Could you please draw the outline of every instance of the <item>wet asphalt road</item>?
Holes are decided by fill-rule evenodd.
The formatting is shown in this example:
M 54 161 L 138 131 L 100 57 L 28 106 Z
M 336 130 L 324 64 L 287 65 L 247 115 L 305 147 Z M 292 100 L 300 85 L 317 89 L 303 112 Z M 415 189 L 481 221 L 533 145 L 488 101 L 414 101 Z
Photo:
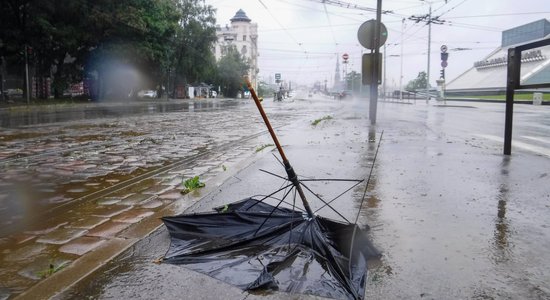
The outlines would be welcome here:
M 278 131 L 289 158 L 300 175 L 339 178 L 367 178 L 374 161 L 374 168 L 367 195 L 360 211 L 359 224 L 369 224 L 371 238 L 384 254 L 381 260 L 371 262 L 366 297 L 373 299 L 546 299 L 550 298 L 550 273 L 546 267 L 550 261 L 550 232 L 548 225 L 550 210 L 550 186 L 548 180 L 550 165 L 550 112 L 548 108 L 516 105 L 513 156 L 502 156 L 502 136 L 504 120 L 504 106 L 497 104 L 425 104 L 420 101 L 416 104 L 379 103 L 378 125 L 368 127 L 366 102 L 318 100 L 314 102 L 298 100 L 278 105 L 265 104 L 275 125 L 288 125 Z M 62 299 L 84 298 L 101 299 L 213 299 L 288 298 L 284 294 L 251 295 L 180 267 L 151 262 L 166 251 L 169 242 L 165 229 L 160 229 L 138 243 L 96 273 L 58 297 Z M 277 162 L 266 154 L 242 171 L 231 177 L 217 192 L 209 194 L 189 209 L 201 211 L 280 185 L 267 176 L 258 176 L 258 168 L 278 170 Z M 361 204 L 363 186 L 358 187 L 337 206 L 346 218 L 354 219 Z M 243 112 L 242 123 L 230 128 L 233 133 L 249 121 L 246 115 L 255 115 L 250 104 L 240 104 L 236 110 L 229 109 L 231 117 L 239 115 L 236 111 Z M 330 114 L 333 119 L 312 127 L 310 121 Z M 318 187 L 322 193 L 331 193 L 331 188 Z M 380 151 L 375 162 L 374 155 L 379 142 Z M 337 218 L 325 209 L 319 213 Z M 260 144 L 270 142 L 264 139 L 251 144 Z M 9 253 L 4 250 L 3 266 Z M 261 124 L 254 122 L 254 126 L 260 131 Z M 146 129 L 156 122 L 147 122 Z

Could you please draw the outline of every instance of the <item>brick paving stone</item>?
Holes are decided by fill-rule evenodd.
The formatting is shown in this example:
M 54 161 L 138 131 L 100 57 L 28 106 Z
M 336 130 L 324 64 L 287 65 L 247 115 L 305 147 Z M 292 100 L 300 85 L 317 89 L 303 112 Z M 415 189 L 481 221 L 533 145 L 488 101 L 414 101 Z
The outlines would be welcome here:
M 143 208 L 148 209 L 152 209 L 157 208 L 164 205 L 164 202 L 159 200 L 157 199 L 159 198 L 155 198 L 155 199 L 150 200 L 141 204 L 140 206 Z
M 54 225 L 48 226 L 48 227 L 36 230 L 33 230 L 25 232 L 25 233 L 33 235 L 42 235 L 50 233 L 59 228 L 68 224 L 68 222 L 63 222 Z
M 106 197 L 101 199 L 96 202 L 99 205 L 111 205 L 119 203 L 123 198 L 119 197 Z
M 18 272 L 18 274 L 24 277 L 34 280 L 39 280 L 44 278 L 50 275 L 55 270 L 59 270 L 68 265 L 73 261 L 66 257 L 58 257 L 52 258 L 48 256 L 38 256 L 34 261 Z M 50 272 L 50 266 L 54 266 L 53 271 Z
M 159 195 L 158 197 L 163 200 L 176 200 L 182 198 L 183 196 L 181 193 L 181 189 L 171 189 L 173 190 L 166 191 L 166 192 Z
M 34 243 L 18 248 L 15 250 L 6 254 L 4 257 L 4 261 L 10 262 L 17 261 L 25 261 L 37 256 L 44 252 L 48 247 L 47 245 L 39 243 Z
M 93 216 L 110 218 L 119 214 L 132 208 L 131 206 L 117 205 L 110 205 L 108 206 L 102 206 L 96 207 L 92 213 L 90 214 Z
M 14 244 L 23 244 L 27 242 L 36 238 L 36 235 L 23 233 L 18 233 L 20 234 L 13 235 L 9 237 L 10 241 Z
M 57 245 L 64 244 L 81 236 L 87 233 L 87 230 L 83 229 L 66 227 L 68 228 L 61 228 L 51 232 L 37 239 L 37 242 L 42 243 L 49 244 L 53 244 Z
M 91 216 L 85 216 L 87 217 L 78 220 L 74 222 L 69 223 L 66 227 L 84 229 L 88 229 L 88 230 L 100 225 L 108 221 L 110 219 L 105 217 Z
M 59 250 L 60 252 L 78 255 L 80 256 L 96 248 L 107 240 L 102 239 L 98 237 L 83 236 L 76 239 L 60 247 Z
M 154 212 L 148 209 L 132 209 L 117 216 L 112 219 L 112 221 L 117 222 L 130 223 L 130 224 L 139 222 L 140 221 L 145 218 L 154 214 Z
M 125 223 L 110 221 L 107 222 L 102 224 L 98 226 L 93 229 L 89 230 L 86 236 L 95 237 L 108 238 L 116 236 L 116 234 L 127 228 L 132 224 L 128 223 Z
M 142 193 L 147 194 L 157 194 L 162 193 L 172 188 L 172 186 L 168 185 L 156 184 L 158 185 L 155 185 L 146 189 L 147 190 L 142 191 Z
M 119 204 L 122 205 L 129 205 L 133 206 L 134 205 L 138 205 L 144 202 L 146 202 L 152 199 L 156 198 L 156 196 L 155 195 L 147 194 L 135 194 L 130 196 L 123 199 Z

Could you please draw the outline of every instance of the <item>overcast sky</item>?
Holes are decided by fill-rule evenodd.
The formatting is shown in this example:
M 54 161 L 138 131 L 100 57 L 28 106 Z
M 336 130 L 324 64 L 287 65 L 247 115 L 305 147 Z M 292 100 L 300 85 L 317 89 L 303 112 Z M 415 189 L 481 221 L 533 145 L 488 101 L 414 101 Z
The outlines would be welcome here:
M 442 25 L 432 24 L 431 44 L 430 83 L 434 86 L 440 72 L 440 46 L 446 44 L 449 50 L 448 66 L 446 70 L 447 81 L 452 80 L 472 66 L 474 61 L 481 60 L 501 44 L 501 31 L 544 18 L 550 19 L 550 0 L 442 0 L 436 1 L 406 0 L 383 0 L 382 9 L 392 11 L 382 16 L 382 21 L 388 29 L 388 39 L 386 43 L 386 82 L 389 87 L 398 85 L 401 72 L 401 51 L 403 51 L 403 85 L 427 69 L 428 27 L 424 22 L 417 23 L 407 18 L 428 14 L 431 2 L 432 16 L 444 21 Z M 230 20 L 239 9 L 243 9 L 249 18 L 258 25 L 258 37 L 260 77 L 267 81 L 277 73 L 281 73 L 283 78 L 306 84 L 327 80 L 330 87 L 333 83 L 337 56 L 340 62 L 340 76 L 343 72 L 342 56 L 345 52 L 349 55 L 348 72 L 352 70 L 360 72 L 360 57 L 362 52 L 371 51 L 362 47 L 357 40 L 357 30 L 362 23 L 375 17 L 375 12 L 359 9 L 349 9 L 323 3 L 319 0 L 204 0 L 217 9 L 217 23 L 221 25 L 230 24 Z M 339 2 L 356 4 L 364 8 L 376 8 L 376 0 L 343 0 Z M 457 47 L 471 49 L 456 51 Z

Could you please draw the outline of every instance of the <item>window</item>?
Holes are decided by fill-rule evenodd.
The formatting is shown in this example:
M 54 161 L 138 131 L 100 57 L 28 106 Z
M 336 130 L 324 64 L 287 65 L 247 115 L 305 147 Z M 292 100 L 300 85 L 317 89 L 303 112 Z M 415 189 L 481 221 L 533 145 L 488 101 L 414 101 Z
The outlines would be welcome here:
M 246 35 L 243 35 L 243 41 L 246 41 Z

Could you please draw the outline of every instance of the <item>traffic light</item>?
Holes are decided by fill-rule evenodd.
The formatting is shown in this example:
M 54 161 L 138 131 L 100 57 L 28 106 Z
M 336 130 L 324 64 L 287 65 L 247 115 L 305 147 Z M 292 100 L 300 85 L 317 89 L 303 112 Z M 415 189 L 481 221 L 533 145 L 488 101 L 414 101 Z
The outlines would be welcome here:
M 445 69 L 441 69 L 440 72 L 440 79 L 445 79 Z

